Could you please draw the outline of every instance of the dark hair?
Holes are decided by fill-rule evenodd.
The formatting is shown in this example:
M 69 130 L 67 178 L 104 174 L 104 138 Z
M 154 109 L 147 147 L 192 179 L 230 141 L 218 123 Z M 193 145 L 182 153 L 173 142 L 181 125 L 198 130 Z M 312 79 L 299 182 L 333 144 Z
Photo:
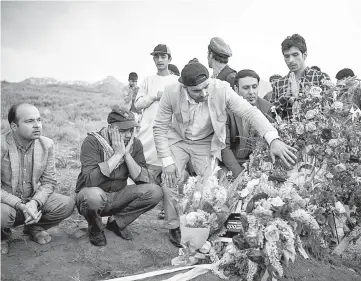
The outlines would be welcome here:
M 236 75 L 234 79 L 234 85 L 239 86 L 238 80 L 242 78 L 248 77 L 252 77 L 257 79 L 257 80 L 259 84 L 260 79 L 259 75 L 254 71 L 249 69 L 245 69 L 240 71 L 236 74 Z
M 296 47 L 303 53 L 307 52 L 307 48 L 305 40 L 302 36 L 297 34 L 293 34 L 292 36 L 289 36 L 285 39 L 283 41 L 281 45 L 282 51 L 282 53 L 292 47 Z
M 349 68 L 345 68 L 341 70 L 337 73 L 335 78 L 338 80 L 341 80 L 348 77 L 353 77 L 355 76 L 354 72 L 350 69 Z
M 211 53 L 213 58 L 217 61 L 221 63 L 228 63 L 228 57 L 224 56 L 222 56 L 213 51 L 210 47 L 209 45 L 208 48 L 208 52 Z
M 17 109 L 22 105 L 31 105 L 27 103 L 18 103 L 13 105 L 12 105 L 9 110 L 8 115 L 8 121 L 10 125 L 13 123 L 18 124 L 18 120 L 19 122 L 16 112 L 17 114 Z
M 321 72 L 321 71 L 320 67 L 316 66 L 312 66 L 311 69 L 313 69 Z
M 275 74 L 271 76 L 270 75 L 269 82 L 272 82 L 272 80 L 279 79 L 283 78 L 282 77 L 282 76 L 278 74 Z
M 130 74 L 129 72 L 128 80 L 138 80 L 138 76 L 136 72 L 131 72 Z

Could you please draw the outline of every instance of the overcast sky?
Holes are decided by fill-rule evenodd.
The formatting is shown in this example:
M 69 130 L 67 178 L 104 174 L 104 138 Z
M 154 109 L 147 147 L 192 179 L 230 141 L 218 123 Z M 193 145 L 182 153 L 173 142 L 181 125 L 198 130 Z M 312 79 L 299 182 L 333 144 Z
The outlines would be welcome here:
M 355 0 L 333 1 L 306 0 L 294 1 L 284 0 L 260 1 L 250 0 L 224 1 L 125 1 L 101 2 L 1 2 L 1 78 L 13 82 L 18 82 L 30 77 L 51 77 L 61 80 L 82 80 L 92 82 L 100 80 L 110 75 L 123 82 L 127 81 L 129 71 L 138 72 L 140 81 L 146 76 L 155 74 L 156 70 L 150 53 L 158 43 L 167 44 L 172 50 L 173 62 L 180 70 L 192 58 L 197 57 L 202 63 L 206 64 L 207 47 L 211 38 L 215 36 L 221 37 L 232 47 L 233 55 L 228 63 L 236 70 L 250 68 L 258 72 L 265 81 L 271 75 L 277 73 L 285 75 L 288 71 L 283 59 L 280 46 L 284 38 L 295 33 L 301 34 L 306 40 L 308 51 L 307 66 L 317 65 L 333 79 L 337 71 L 345 67 L 351 68 L 361 77 L 361 1 Z

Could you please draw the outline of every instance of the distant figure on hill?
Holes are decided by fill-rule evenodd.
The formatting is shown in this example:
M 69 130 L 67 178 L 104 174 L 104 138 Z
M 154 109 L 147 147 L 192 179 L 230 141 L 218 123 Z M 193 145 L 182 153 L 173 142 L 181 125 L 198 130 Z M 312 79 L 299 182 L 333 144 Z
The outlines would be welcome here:
M 42 131 L 42 123 L 39 111 L 35 106 L 24 103 L 11 106 L 8 115 L 8 119 L 11 131 L 1 137 L 1 241 L 1 252 L 5 254 L 8 252 L 8 246 L 6 240 L 11 236 L 11 228 L 16 226 L 25 224 L 24 229 L 24 233 L 30 235 L 30 238 L 39 244 L 48 244 L 51 240 L 51 236 L 46 230 L 58 224 L 63 220 L 71 215 L 73 211 L 75 203 L 72 198 L 53 192 L 57 182 L 55 176 L 55 168 L 54 141 L 41 135 Z
M 233 89 L 234 82 L 234 78 L 237 72 L 233 69 L 228 66 L 228 58 L 232 56 L 232 51 L 229 45 L 225 43 L 223 39 L 218 37 L 214 37 L 210 40 L 210 44 L 208 46 L 208 53 L 207 57 L 208 61 L 208 66 L 213 69 L 213 73 L 211 77 L 219 79 L 223 81 L 227 81 Z
M 133 238 L 132 234 L 127 227 L 142 214 L 156 206 L 162 198 L 162 190 L 158 185 L 152 184 L 148 172 L 141 142 L 135 136 L 135 128 L 139 126 L 134 117 L 133 113 L 125 109 L 114 108 L 109 114 L 107 120 L 109 125 L 98 132 L 91 132 L 85 139 L 81 147 L 80 159 L 81 163 L 81 171 L 78 177 L 76 188 L 76 202 L 79 213 L 85 217 L 88 223 L 88 231 L 90 243 L 96 246 L 103 246 L 107 244 L 103 229 L 101 216 L 110 216 L 105 227 L 127 241 Z M 127 185 L 128 176 L 134 181 L 136 185 Z
M 123 88 L 121 95 L 121 98 L 120 107 L 125 108 L 130 111 L 134 113 L 135 113 L 135 117 L 138 121 L 139 120 L 142 113 L 142 110 L 138 110 L 134 105 L 135 100 L 139 90 L 139 88 L 137 85 L 138 80 L 138 76 L 136 72 L 131 72 L 128 77 L 128 80 L 129 84 Z

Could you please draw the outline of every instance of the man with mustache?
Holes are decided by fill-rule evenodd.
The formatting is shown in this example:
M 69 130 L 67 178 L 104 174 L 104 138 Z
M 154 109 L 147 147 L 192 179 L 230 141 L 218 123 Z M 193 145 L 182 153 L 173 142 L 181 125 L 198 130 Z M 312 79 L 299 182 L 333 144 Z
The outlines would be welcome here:
M 24 233 L 29 234 L 31 239 L 40 244 L 46 244 L 50 242 L 52 237 L 46 230 L 58 224 L 63 220 L 71 215 L 73 211 L 75 203 L 73 199 L 68 196 L 63 195 L 53 192 L 57 182 L 55 176 L 55 166 L 54 143 L 52 139 L 42 136 L 42 121 L 38 109 L 33 105 L 24 103 L 20 103 L 11 107 L 8 114 L 8 119 L 11 131 L 1 136 L 1 248 L 1 252 L 5 255 L 8 251 L 8 246 L 6 240 L 11 236 L 11 228 L 16 226 L 25 224 L 24 229 Z
M 303 37 L 297 34 L 293 34 L 292 36 L 288 36 L 281 44 L 282 51 L 285 62 L 290 71 L 288 75 L 276 81 L 272 84 L 273 88 L 273 93 L 270 102 L 276 106 L 277 113 L 283 118 L 288 118 L 292 117 L 292 106 L 299 93 L 304 91 L 306 86 L 318 86 L 323 88 L 323 84 L 322 81 L 329 80 L 329 76 L 321 71 L 307 67 L 305 63 L 307 56 L 307 48 L 305 40 Z
M 254 143 L 256 132 L 252 127 L 250 122 L 246 122 L 241 118 L 237 116 L 229 110 L 227 110 L 226 135 L 227 133 L 226 142 L 226 147 L 222 151 L 222 161 L 226 169 L 232 172 L 234 179 L 238 176 L 243 169 L 241 165 L 249 159 L 249 156 L 252 152 L 252 147 Z M 238 94 L 249 102 L 252 106 L 257 107 L 271 122 L 272 120 L 270 110 L 272 106 L 269 102 L 263 99 L 258 96 L 260 76 L 255 71 L 247 69 L 245 69 L 238 72 L 235 77 L 234 89 Z
M 278 155 L 288 166 L 295 163 L 296 156 L 292 153 L 296 150 L 279 140 L 277 131 L 260 111 L 234 92 L 228 83 L 218 79 L 210 78 L 206 67 L 194 59 L 183 68 L 178 82 L 165 88 L 165 92 L 161 98 L 158 112 L 154 122 L 154 138 L 159 158 L 162 160 L 164 177 L 167 188 L 164 194 L 165 203 L 164 207 L 168 223 L 172 229 L 171 240 L 175 246 L 180 247 L 181 235 L 179 225 L 179 215 L 176 207 L 178 195 L 176 186 L 181 178 L 187 163 L 191 161 L 197 175 L 207 174 L 204 168 L 208 167 L 213 156 L 222 161 L 221 152 L 226 146 L 226 123 L 227 119 L 226 108 L 239 117 L 250 123 L 270 145 L 270 152 L 273 162 Z
M 106 228 L 127 241 L 133 239 L 132 234 L 127 227 L 142 214 L 156 206 L 163 196 L 161 188 L 157 184 L 152 184 L 148 172 L 141 142 L 136 138 L 134 129 L 139 126 L 135 120 L 132 112 L 121 108 L 114 108 L 109 114 L 107 120 L 109 125 L 98 132 L 91 132 L 85 139 L 81 148 L 80 160 L 82 165 L 76 187 L 76 203 L 79 213 L 85 217 L 88 223 L 88 231 L 90 243 L 96 246 L 105 246 L 107 242 L 103 231 L 102 216 L 109 216 Z M 134 181 L 136 185 L 127 185 L 128 176 Z

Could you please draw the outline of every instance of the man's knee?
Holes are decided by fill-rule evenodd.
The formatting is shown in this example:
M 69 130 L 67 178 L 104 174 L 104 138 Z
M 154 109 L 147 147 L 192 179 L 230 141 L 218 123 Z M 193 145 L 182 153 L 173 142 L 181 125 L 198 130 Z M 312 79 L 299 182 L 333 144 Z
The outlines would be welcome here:
M 72 213 L 74 209 L 75 203 L 74 199 L 69 196 L 64 195 L 56 193 L 53 193 L 48 199 L 45 204 L 43 210 L 43 212 L 45 212 L 56 216 L 62 219 L 69 217 Z
M 149 203 L 153 205 L 157 205 L 163 197 L 163 193 L 162 189 L 159 185 L 153 184 L 146 184 L 147 191 L 145 192 L 149 194 L 150 194 L 148 198 L 149 198 Z
M 6 204 L 1 203 L 1 229 L 7 228 L 11 228 L 14 224 L 16 216 L 16 210 L 12 207 Z
M 106 194 L 103 190 L 98 187 L 86 187 L 82 189 L 81 189 L 77 195 L 76 198 L 76 204 L 78 209 L 81 214 L 81 210 L 85 208 L 85 209 L 90 210 L 95 210 L 95 211 L 103 209 L 105 205 L 107 202 L 107 198 Z

